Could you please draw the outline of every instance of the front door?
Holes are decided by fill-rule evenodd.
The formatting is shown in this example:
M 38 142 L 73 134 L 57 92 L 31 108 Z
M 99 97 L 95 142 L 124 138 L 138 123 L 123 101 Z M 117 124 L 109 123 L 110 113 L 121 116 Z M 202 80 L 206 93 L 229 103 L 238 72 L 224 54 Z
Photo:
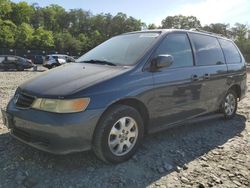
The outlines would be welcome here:
M 154 122 L 153 127 L 158 126 L 165 126 L 166 124 L 170 125 L 170 124 L 179 122 L 191 117 L 204 113 L 204 110 L 199 103 L 200 101 L 202 85 L 202 81 L 197 77 L 195 68 L 194 63 L 193 55 L 189 39 L 185 32 L 180 32 L 176 33 L 172 33 L 167 35 L 160 45 L 155 54 L 154 57 L 165 54 L 172 55 L 174 60 L 173 64 L 168 67 L 161 69 L 153 73 L 154 85 L 155 85 L 154 94 L 155 95 L 154 100 L 151 101 L 151 105 L 152 122 Z

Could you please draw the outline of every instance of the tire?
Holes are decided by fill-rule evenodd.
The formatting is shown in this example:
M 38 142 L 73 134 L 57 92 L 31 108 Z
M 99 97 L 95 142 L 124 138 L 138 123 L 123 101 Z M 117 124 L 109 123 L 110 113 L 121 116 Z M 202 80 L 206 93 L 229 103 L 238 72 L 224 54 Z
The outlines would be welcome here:
M 125 161 L 131 158 L 134 154 L 138 148 L 142 140 L 143 140 L 144 130 L 143 120 L 142 120 L 141 116 L 137 110 L 129 106 L 123 105 L 115 105 L 110 109 L 104 113 L 97 126 L 94 134 L 93 143 L 93 149 L 98 158 L 108 163 L 120 163 Z
M 226 120 L 231 119 L 235 116 L 237 109 L 238 104 L 238 100 L 236 92 L 234 90 L 230 89 L 225 96 L 221 105 L 221 111 L 224 115 L 224 117 Z
M 17 66 L 16 70 L 17 68 L 17 71 L 24 71 L 24 68 L 20 66 Z

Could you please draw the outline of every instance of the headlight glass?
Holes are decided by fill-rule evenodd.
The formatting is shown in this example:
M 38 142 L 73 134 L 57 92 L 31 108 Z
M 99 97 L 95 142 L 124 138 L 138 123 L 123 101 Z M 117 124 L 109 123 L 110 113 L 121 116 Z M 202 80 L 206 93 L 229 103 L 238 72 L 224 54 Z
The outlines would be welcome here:
M 68 113 L 79 112 L 84 111 L 87 107 L 90 101 L 90 99 L 88 98 L 70 99 L 47 99 L 37 98 L 32 105 L 32 109 L 33 108 L 46 111 L 58 113 Z

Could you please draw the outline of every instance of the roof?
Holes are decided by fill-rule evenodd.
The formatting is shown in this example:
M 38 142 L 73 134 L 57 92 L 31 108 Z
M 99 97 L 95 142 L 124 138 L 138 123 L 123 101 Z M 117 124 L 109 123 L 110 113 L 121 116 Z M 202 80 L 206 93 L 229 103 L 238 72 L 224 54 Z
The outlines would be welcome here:
M 153 32 L 162 33 L 162 34 L 174 32 L 185 32 L 194 33 L 206 35 L 215 37 L 220 38 L 226 39 L 227 40 L 231 40 L 227 38 L 226 37 L 219 34 L 206 31 L 198 29 L 192 29 L 188 30 L 182 29 L 154 29 L 152 30 L 147 30 L 137 31 L 125 33 L 124 34 L 142 33 Z

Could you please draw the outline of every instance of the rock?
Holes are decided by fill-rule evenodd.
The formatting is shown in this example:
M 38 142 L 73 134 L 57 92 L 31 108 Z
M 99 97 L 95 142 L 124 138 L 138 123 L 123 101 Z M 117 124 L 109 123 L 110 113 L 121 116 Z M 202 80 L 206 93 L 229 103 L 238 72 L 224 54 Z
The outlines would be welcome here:
M 224 149 L 224 146 L 220 145 L 221 146 L 217 146 L 218 149 Z
M 182 183 L 187 183 L 185 184 L 189 183 L 189 181 L 186 177 L 182 176 L 180 180 L 181 180 Z
M 184 164 L 182 168 L 184 169 L 182 170 L 187 170 L 188 168 L 187 164 Z
M 27 177 L 20 171 L 18 171 L 16 175 L 15 180 L 19 186 L 20 185 L 21 185 L 25 179 Z
M 212 154 L 217 155 L 221 154 L 217 151 L 212 151 Z
M 212 175 L 212 179 L 218 184 L 222 184 L 222 180 L 218 177 L 214 175 Z
M 201 156 L 200 159 L 204 161 L 207 161 L 207 158 L 205 156 Z
M 156 182 L 155 184 L 156 186 L 160 186 L 162 184 L 160 182 Z
M 241 186 L 241 183 L 236 180 L 232 180 L 234 181 L 232 182 L 238 186 Z
M 210 166 L 206 163 L 202 163 L 201 166 L 204 167 L 208 167 Z
M 205 188 L 205 185 L 203 183 L 199 183 L 197 187 L 200 188 Z
M 222 170 L 228 170 L 226 168 L 220 165 L 218 165 L 218 169 L 219 168 Z
M 182 168 L 178 166 L 177 165 L 176 170 L 178 173 L 180 172 Z
M 227 175 L 230 177 L 230 178 L 235 176 L 235 175 L 230 173 L 230 174 Z
M 171 164 L 165 163 L 164 164 L 164 169 L 167 171 L 169 171 L 173 169 L 173 166 Z

